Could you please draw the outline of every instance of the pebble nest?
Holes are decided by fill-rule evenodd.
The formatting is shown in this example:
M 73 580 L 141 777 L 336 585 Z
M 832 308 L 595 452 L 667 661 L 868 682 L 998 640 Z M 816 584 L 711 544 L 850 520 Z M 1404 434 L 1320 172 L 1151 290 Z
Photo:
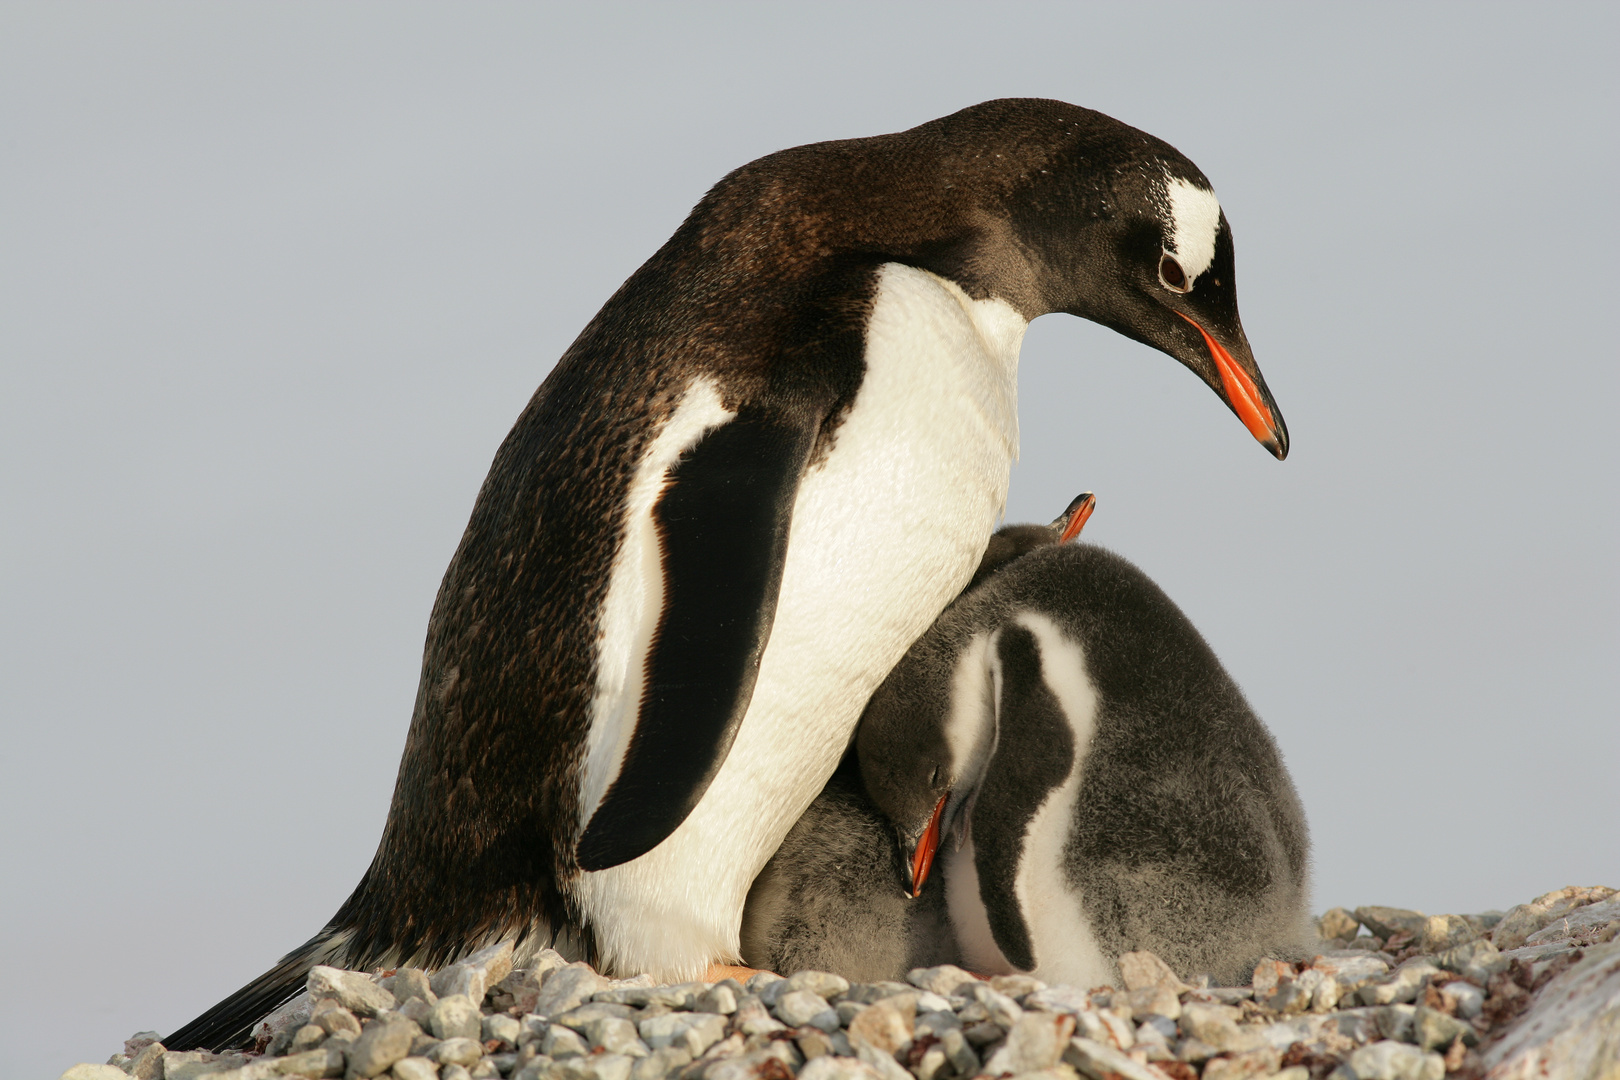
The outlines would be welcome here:
M 75 1065 L 60 1080 L 269 1080 L 282 1077 L 417 1080 L 929 1080 L 1022 1077 L 1050 1080 L 1426 1080 L 1620 1076 L 1620 898 L 1613 889 L 1570 887 L 1500 913 L 1431 916 L 1392 907 L 1335 908 L 1319 918 L 1320 953 L 1296 963 L 1262 962 L 1248 987 L 1222 987 L 1200 977 L 1187 984 L 1150 952 L 1120 957 L 1121 987 L 1050 986 L 1025 974 L 982 979 L 953 966 L 913 970 L 904 982 L 855 984 L 827 972 L 760 973 L 741 981 L 655 985 L 648 976 L 613 981 L 548 949 L 515 965 L 511 943 L 490 947 L 432 975 L 416 969 L 366 973 L 316 967 L 304 994 L 261 1025 L 257 1054 L 167 1050 L 152 1032 L 138 1034 L 105 1064 Z

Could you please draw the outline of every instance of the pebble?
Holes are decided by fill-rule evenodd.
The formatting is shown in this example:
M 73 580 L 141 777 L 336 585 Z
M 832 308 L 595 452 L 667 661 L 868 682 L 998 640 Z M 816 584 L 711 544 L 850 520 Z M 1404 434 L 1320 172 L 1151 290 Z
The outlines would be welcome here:
M 1442 1080 L 1445 1075 L 1445 1063 L 1439 1054 L 1421 1051 L 1418 1047 L 1389 1040 L 1383 1040 L 1354 1051 L 1331 1075 L 1330 1080 Z
M 389 1070 L 394 1063 L 408 1055 L 415 1039 L 421 1032 L 419 1026 L 394 1012 L 378 1018 L 368 1024 L 346 1054 L 348 1076 L 369 1079 Z
M 696 1059 L 725 1035 L 726 1025 L 724 1016 L 708 1013 L 671 1013 L 641 1021 L 638 1032 L 646 1046 L 653 1050 L 668 1046 L 678 1047 Z
M 608 989 L 608 980 L 598 974 L 587 964 L 576 962 L 551 973 L 542 985 L 533 1010 L 538 1015 L 555 1016 L 577 1007 L 593 997 L 597 992 Z
M 1354 916 L 1361 925 L 1365 926 L 1375 935 L 1386 939 L 1400 932 L 1415 934 L 1420 932 L 1427 917 L 1422 911 L 1376 906 L 1354 908 Z
M 482 1014 L 480 1008 L 464 995 L 455 994 L 440 998 L 430 1012 L 428 1028 L 439 1039 L 460 1038 L 478 1039 L 482 1028 Z
M 318 964 L 310 972 L 306 985 L 311 998 L 317 1001 L 324 998 L 333 1000 L 357 1016 L 372 1017 L 396 1007 L 396 1001 L 393 994 L 379 986 L 363 973 L 346 971 Z
M 774 1010 L 776 1017 L 789 1027 L 814 1026 L 826 1031 L 837 1030 L 840 1026 L 838 1015 L 823 997 L 809 990 L 790 990 L 780 995 Z
M 1450 982 L 1440 988 L 1440 993 L 1448 1008 L 1454 1015 L 1469 1021 L 1482 1013 L 1485 997 L 1483 990 L 1467 982 Z
M 1120 960 L 1121 989 L 1051 985 L 1021 973 L 982 980 L 952 964 L 911 971 L 904 982 L 851 983 L 838 975 L 811 971 L 659 987 L 646 977 L 613 981 L 548 949 L 518 957 L 503 943 L 481 950 L 434 974 L 404 967 L 385 977 L 327 967 L 312 970 L 306 1003 L 278 1011 L 267 1028 L 270 1051 L 263 1055 L 167 1051 L 154 1032 L 140 1032 L 104 1065 L 75 1065 L 62 1080 L 287 1080 L 294 1077 L 407 1080 L 964 1080 L 984 1075 L 1038 1080 L 1323 1080 L 1442 1080 L 1448 1070 L 1507 1079 L 1620 1073 L 1620 893 L 1605 888 L 1577 887 L 1545 894 L 1504 914 L 1436 915 L 1395 907 L 1334 908 L 1317 920 L 1325 951 L 1307 959 L 1263 962 L 1245 987 L 1213 987 L 1206 976 L 1185 980 L 1153 953 L 1128 953 Z
M 1347 941 L 1356 937 L 1360 924 L 1359 919 L 1345 908 L 1333 908 L 1324 913 L 1318 921 L 1318 932 L 1323 939 L 1338 939 Z
M 391 1069 L 396 1080 L 439 1080 L 439 1067 L 426 1057 L 408 1057 L 398 1060 Z
M 801 971 L 788 978 L 788 991 L 808 991 L 830 1002 L 845 993 L 851 985 L 846 979 L 832 973 L 813 971 Z
M 1480 930 L 1463 917 L 1455 915 L 1442 915 L 1427 917 L 1418 931 L 1416 944 L 1426 953 L 1436 953 L 1471 941 L 1481 936 Z
M 510 941 L 497 944 L 476 952 L 442 969 L 432 976 L 430 984 L 433 993 L 442 996 L 461 994 L 474 1001 L 481 1002 L 489 988 L 499 984 L 513 969 L 513 945 Z

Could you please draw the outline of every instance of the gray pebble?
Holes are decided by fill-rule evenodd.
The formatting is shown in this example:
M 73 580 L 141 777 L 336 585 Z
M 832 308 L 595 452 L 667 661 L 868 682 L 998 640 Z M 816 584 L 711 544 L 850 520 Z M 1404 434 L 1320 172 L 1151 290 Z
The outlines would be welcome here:
M 367 976 L 358 972 L 350 972 L 323 965 L 318 965 L 312 968 L 306 982 L 307 989 L 312 999 L 331 999 L 358 1016 L 372 1017 L 382 1012 L 393 1010 L 396 1006 L 395 996 L 376 984 Z
M 1478 1045 L 1478 1035 L 1473 1026 L 1443 1012 L 1418 1005 L 1415 1011 L 1412 1040 L 1423 1050 L 1447 1051 L 1458 1038 L 1467 1046 Z
M 1439 953 L 1434 960 L 1442 968 L 1462 975 L 1471 981 L 1486 982 L 1491 976 L 1507 969 L 1510 963 L 1490 940 L 1481 938 Z
M 380 985 L 389 990 L 400 1005 L 410 999 L 421 999 L 429 1005 L 436 1003 L 438 996 L 431 988 L 429 977 L 423 970 L 415 968 L 401 968 L 396 971 L 395 975 L 381 981 Z
M 639 1027 L 639 1034 L 644 1043 L 653 1050 L 668 1046 L 674 1046 L 684 1050 L 696 1059 L 724 1036 L 726 1024 L 723 1017 L 709 1013 L 672 1013 L 642 1021 Z
M 433 1059 L 441 1064 L 455 1064 L 470 1068 L 474 1064 L 483 1056 L 483 1048 L 476 1040 L 463 1037 L 457 1037 L 444 1040 L 436 1045 L 431 1055 Z
M 967 1041 L 977 1050 L 990 1046 L 1004 1038 L 1006 1033 L 1003 1028 L 991 1021 L 985 1020 L 963 1029 L 963 1034 Z
M 1377 1008 L 1374 1019 L 1379 1038 L 1404 1042 L 1414 1042 L 1414 1025 L 1416 1008 L 1409 1004 L 1395 1004 Z
M 439 1075 L 439 1080 L 471 1080 L 470 1074 L 466 1068 L 458 1065 L 452 1065 L 441 1068 Z
M 908 984 L 891 981 L 883 981 L 876 983 L 868 983 L 852 984 L 841 996 L 842 1001 L 870 1004 L 897 994 L 915 992 L 916 988 Z
M 439 1068 L 428 1057 L 408 1056 L 394 1063 L 392 1070 L 395 1080 L 439 1080 Z
M 829 1034 L 818 1029 L 811 1028 L 806 1030 L 795 1039 L 796 1044 L 803 1058 L 808 1061 L 834 1052 L 832 1041 Z
M 653 1051 L 646 1057 L 637 1059 L 632 1066 L 629 1080 L 664 1080 L 683 1069 L 692 1062 L 693 1058 L 683 1047 L 665 1046 Z
M 480 1009 L 464 995 L 441 996 L 429 1016 L 429 1029 L 437 1038 L 446 1039 L 458 1037 L 476 1039 L 481 1035 L 482 1017 Z
M 648 1056 L 650 1050 L 639 1038 L 637 1026 L 632 1020 L 614 1017 L 599 1017 L 588 1022 L 581 1030 L 593 1049 L 636 1058 Z
M 1323 914 L 1318 921 L 1318 931 L 1323 939 L 1351 940 L 1356 936 L 1360 924 L 1358 919 L 1349 911 L 1343 908 L 1333 908 Z
M 357 1037 L 361 1031 L 361 1025 L 353 1013 L 340 1006 L 333 1006 L 317 1012 L 312 1018 L 312 1023 L 331 1035 L 342 1033 Z
M 814 1026 L 826 1031 L 837 1030 L 840 1026 L 838 1015 L 823 997 L 809 990 L 790 990 L 780 996 L 774 1010 L 776 1017 L 790 1027 Z
M 583 1055 L 589 1053 L 589 1047 L 584 1038 L 572 1029 L 562 1024 L 551 1024 L 540 1040 L 540 1053 L 554 1059 Z
M 484 1041 L 496 1039 L 507 1045 L 514 1047 L 518 1044 L 521 1032 L 521 1023 L 510 1015 L 495 1014 L 483 1017 L 481 1034 Z
M 1387 938 L 1398 932 L 1420 933 L 1427 917 L 1423 912 L 1413 910 L 1374 906 L 1356 908 L 1354 914 L 1360 924 L 1365 926 L 1379 937 Z
M 732 1014 L 731 1023 L 734 1029 L 747 1036 L 766 1035 L 785 1029 L 785 1025 L 771 1016 L 764 1004 L 758 997 L 750 995 L 741 1000 L 736 1011 Z
M 850 983 L 840 976 L 826 972 L 816 971 L 799 971 L 788 979 L 789 991 L 808 991 L 830 1002 L 849 989 Z
M 928 990 L 943 996 L 950 996 L 958 987 L 979 982 L 972 974 L 954 965 L 947 964 L 935 967 L 914 969 L 906 974 L 907 981 L 918 988 Z
M 1342 1080 L 1443 1080 L 1445 1073 L 1444 1061 L 1439 1054 L 1421 1051 L 1418 1047 L 1385 1039 L 1357 1050 L 1331 1075 Z
M 1368 983 L 1357 992 L 1362 1004 L 1374 1006 L 1411 1002 L 1416 998 L 1429 979 L 1439 973 L 1440 969 L 1426 959 L 1405 965 L 1381 980 Z
M 879 1075 L 875 1069 L 865 1063 L 851 1059 L 827 1055 L 808 1062 L 800 1072 L 798 1080 L 875 1080 Z
M 551 973 L 541 987 L 533 1011 L 546 1016 L 556 1016 L 575 1008 L 591 999 L 593 995 L 608 988 L 610 982 L 583 963 L 574 963 Z
M 738 1005 L 738 995 L 732 986 L 721 983 L 714 986 L 696 998 L 692 1005 L 692 1010 L 723 1015 L 729 1015 L 736 1012 Z
M 551 1021 L 582 1031 L 586 1025 L 595 1020 L 609 1018 L 628 1020 L 636 1018 L 636 1010 L 627 1005 L 614 1003 L 593 1001 L 553 1017 Z
M 404 1001 L 397 1011 L 402 1015 L 425 1028 L 430 1026 L 432 1012 L 434 1007 L 425 998 L 413 997 Z
M 858 1002 L 840 1001 L 834 1008 L 841 1026 L 847 1028 L 851 1022 L 858 1014 L 869 1006 Z
M 388 1070 L 394 1063 L 407 1055 L 420 1029 L 416 1024 L 396 1013 L 390 1013 L 372 1021 L 368 1024 L 346 1054 L 348 1077 L 374 1078 Z
M 1447 999 L 1455 1015 L 1466 1020 L 1470 1020 L 1479 1015 L 1483 1008 L 1485 996 L 1481 989 L 1469 983 L 1460 981 L 1448 983 L 1439 989 L 1442 997 Z

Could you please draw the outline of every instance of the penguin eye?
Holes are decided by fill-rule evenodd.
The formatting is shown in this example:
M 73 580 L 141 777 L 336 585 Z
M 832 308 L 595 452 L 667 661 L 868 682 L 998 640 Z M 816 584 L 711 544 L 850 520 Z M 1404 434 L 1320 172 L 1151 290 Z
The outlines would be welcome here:
M 1179 263 L 1172 255 L 1166 253 L 1161 256 L 1159 267 L 1160 282 L 1167 288 L 1174 292 L 1183 294 L 1190 291 L 1190 285 L 1183 269 Z
M 929 780 L 929 786 L 933 787 L 937 786 L 939 780 L 940 770 L 937 764 L 932 771 Z

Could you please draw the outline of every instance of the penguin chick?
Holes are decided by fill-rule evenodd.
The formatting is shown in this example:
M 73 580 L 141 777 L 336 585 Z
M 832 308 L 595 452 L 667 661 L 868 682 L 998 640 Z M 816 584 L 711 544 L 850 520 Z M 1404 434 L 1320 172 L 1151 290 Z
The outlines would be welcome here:
M 1014 560 L 952 606 L 912 648 L 873 695 L 856 736 L 864 790 L 894 826 L 903 854 L 902 877 L 914 892 L 925 886 L 933 852 L 943 841 L 948 917 L 963 966 L 985 973 L 1026 971 L 1048 981 L 1084 986 L 1118 982 L 1117 957 L 1125 951 L 1151 949 L 1179 972 L 1240 981 L 1262 956 L 1297 956 L 1311 939 L 1307 913 L 1308 844 L 1305 817 L 1277 747 L 1202 637 L 1157 585 L 1131 563 L 1099 547 L 1046 546 Z

